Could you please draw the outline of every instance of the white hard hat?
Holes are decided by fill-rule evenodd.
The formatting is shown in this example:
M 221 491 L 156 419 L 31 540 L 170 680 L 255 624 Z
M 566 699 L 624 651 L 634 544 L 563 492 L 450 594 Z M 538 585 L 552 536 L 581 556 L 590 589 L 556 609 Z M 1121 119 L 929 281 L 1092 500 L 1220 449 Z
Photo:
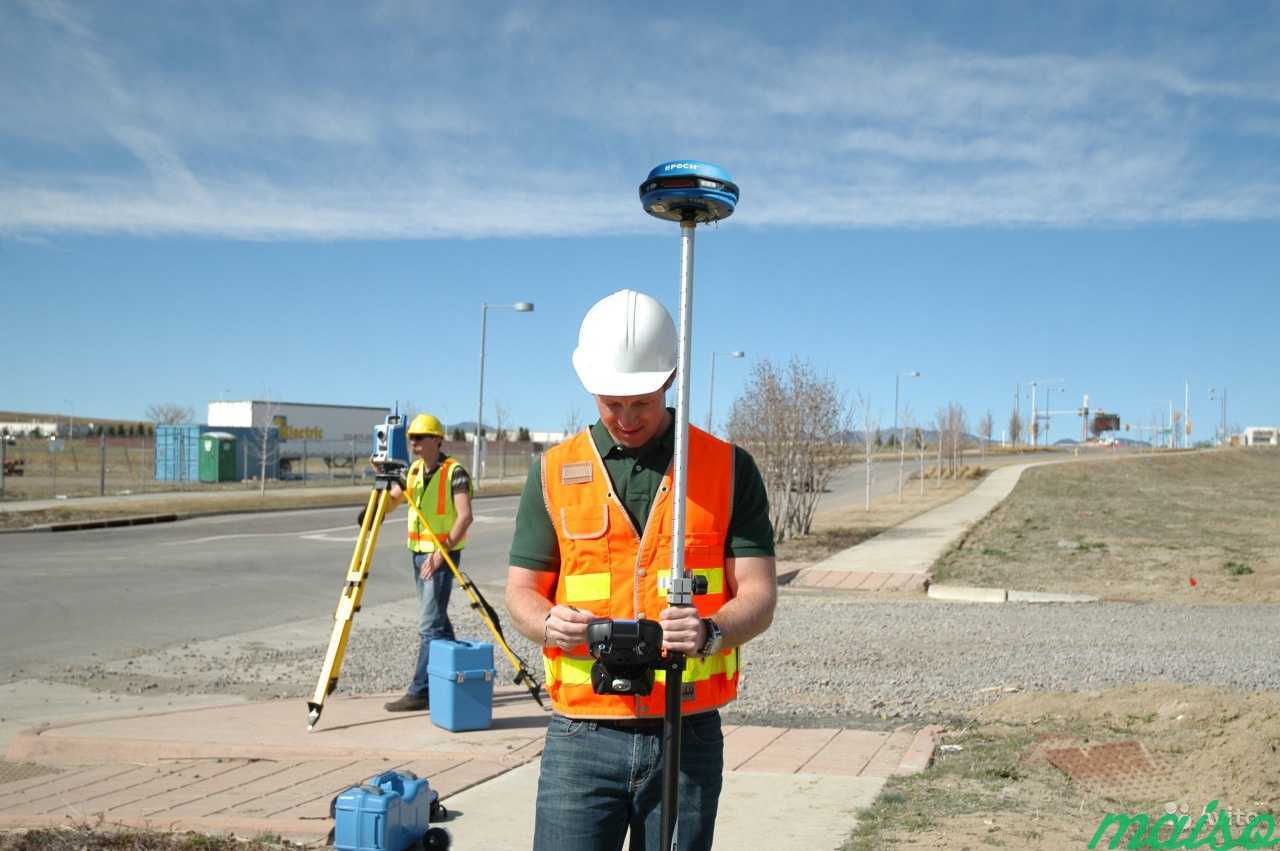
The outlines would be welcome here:
M 593 395 L 628 396 L 648 394 L 661 389 L 676 369 L 677 343 L 674 321 L 662 304 L 652 297 L 634 290 L 620 290 L 600 300 L 587 312 L 580 327 L 578 345 L 572 356 L 572 363 L 585 389 Z

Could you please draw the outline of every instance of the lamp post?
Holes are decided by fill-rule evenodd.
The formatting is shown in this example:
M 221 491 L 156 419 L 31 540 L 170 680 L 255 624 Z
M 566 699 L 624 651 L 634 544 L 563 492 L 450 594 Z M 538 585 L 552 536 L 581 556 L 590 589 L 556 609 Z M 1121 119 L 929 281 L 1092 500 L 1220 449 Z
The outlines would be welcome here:
M 1220 446 L 1226 446 L 1228 437 L 1227 418 L 1227 388 L 1223 387 L 1219 398 L 1216 388 L 1210 388 L 1210 400 L 1213 401 L 1217 400 L 1221 402 Z
M 712 351 L 709 387 L 708 416 L 706 423 L 706 428 L 708 433 L 713 433 L 713 406 L 714 390 L 715 368 L 715 357 L 719 355 L 740 359 L 744 357 L 744 352 L 740 351 L 716 352 Z
M 493 305 L 482 302 L 482 316 L 480 340 L 479 379 L 478 403 L 472 468 L 471 472 L 477 481 L 481 479 L 480 462 L 480 451 L 482 435 L 484 374 L 487 311 L 491 308 L 498 309 L 511 309 L 517 312 L 531 312 L 535 309 L 531 302 L 516 302 L 512 304 L 499 304 Z
M 1065 386 L 1059 384 L 1046 387 L 1045 429 L 1046 447 L 1051 448 L 1049 441 L 1049 435 L 1051 423 L 1052 408 L 1051 401 L 1051 392 L 1055 387 L 1061 391 L 1065 391 Z
M 1065 379 L 1059 378 L 1052 379 L 1041 379 L 1033 380 L 1029 382 L 1031 389 L 1031 403 L 1032 407 L 1029 428 L 1031 434 L 1033 445 L 1033 450 L 1038 448 L 1039 427 L 1037 418 L 1036 393 L 1038 384 L 1043 383 L 1049 384 L 1062 385 Z

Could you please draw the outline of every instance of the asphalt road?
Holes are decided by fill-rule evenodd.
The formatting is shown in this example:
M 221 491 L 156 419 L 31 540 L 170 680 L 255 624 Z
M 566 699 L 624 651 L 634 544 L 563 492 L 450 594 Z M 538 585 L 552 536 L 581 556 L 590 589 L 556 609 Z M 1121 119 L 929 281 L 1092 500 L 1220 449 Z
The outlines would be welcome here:
M 0 573 L 6 592 L 0 599 L 0 680 L 31 676 L 51 665 L 116 658 L 178 642 L 219 637 L 334 612 L 357 538 L 354 507 L 208 517 L 168 524 L 73 532 L 12 534 L 0 537 Z M 462 561 L 463 568 L 479 585 L 503 581 L 518 497 L 476 499 L 476 521 Z M 372 606 L 413 595 L 409 558 L 403 543 L 404 508 L 387 519 L 363 600 Z
M 255 629 L 333 613 L 356 540 L 355 508 L 341 508 L 205 517 L 170 524 L 57 533 L 37 532 L 0 536 L 0 575 L 6 591 L 0 600 L 0 681 L 37 675 L 55 665 L 109 660 L 185 641 L 220 638 Z M 491 602 L 500 603 L 518 497 L 476 499 L 476 518 L 461 566 L 478 585 L 492 589 Z M 403 544 L 404 508 L 387 520 L 363 600 L 373 606 L 413 596 L 409 559 Z M 819 511 L 862 503 L 864 466 L 859 464 L 838 472 L 819 501 Z M 897 462 L 873 464 L 873 495 L 895 492 Z

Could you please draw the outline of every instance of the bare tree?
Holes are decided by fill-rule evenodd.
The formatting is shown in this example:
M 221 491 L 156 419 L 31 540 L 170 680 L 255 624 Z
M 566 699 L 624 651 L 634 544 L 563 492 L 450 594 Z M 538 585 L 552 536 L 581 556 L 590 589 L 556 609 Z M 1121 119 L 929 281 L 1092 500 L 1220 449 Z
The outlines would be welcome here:
M 836 442 L 837 435 L 848 429 L 849 417 L 844 398 L 832 380 L 819 377 L 812 365 L 793 359 L 784 371 L 766 359 L 756 363 L 742 394 L 733 403 L 727 428 L 731 440 L 753 454 L 763 477 L 769 497 L 770 515 L 776 541 L 809 534 L 819 495 L 824 492 L 835 470 L 848 462 L 848 448 Z
M 499 456 L 499 480 L 505 478 L 505 444 L 507 440 L 506 424 L 509 416 L 509 409 L 501 403 L 495 403 L 496 430 L 494 447 Z
M 1015 409 L 1011 412 L 1008 424 L 1009 436 L 1010 434 L 1011 447 L 1017 447 L 1022 428 L 1022 421 L 1019 411 Z
M 563 427 L 566 439 L 582 429 L 582 416 L 578 407 L 574 406 L 569 409 L 566 413 Z
M 900 431 L 894 438 L 897 444 L 899 459 L 898 482 L 898 500 L 901 504 L 903 498 L 903 490 L 905 466 L 906 442 L 906 435 L 913 427 L 913 412 L 909 403 L 901 407 L 900 416 Z
M 951 446 L 951 469 L 953 478 L 958 477 L 963 463 L 964 441 L 968 428 L 967 414 L 964 407 L 958 403 L 954 402 L 948 404 L 948 423 Z
M 936 479 L 936 487 L 940 489 L 942 480 L 944 446 L 948 429 L 948 423 L 949 409 L 940 406 L 935 413 L 935 425 L 937 436 L 937 456 Z
M 279 431 L 276 421 L 279 411 L 279 403 L 271 400 L 270 394 L 266 394 L 261 414 L 256 413 L 251 426 L 252 441 L 258 454 L 257 463 L 259 470 L 259 482 L 260 496 L 265 496 L 267 473 L 272 453 L 278 453 Z
M 194 413 L 192 409 L 172 402 L 149 405 L 146 411 L 147 418 L 158 425 L 172 425 L 190 423 L 194 420 Z
M 914 430 L 914 443 L 918 457 L 918 473 L 920 496 L 924 497 L 925 477 L 924 460 L 925 440 L 923 428 L 917 427 Z
M 873 409 L 870 396 L 858 393 L 856 405 L 860 428 L 862 434 L 865 487 L 865 511 L 870 512 L 871 488 L 873 476 L 873 469 L 872 462 L 879 443 L 880 426 L 878 413 Z
M 978 427 L 979 436 L 981 439 L 981 447 L 980 464 L 985 464 L 985 450 L 987 445 L 991 438 L 993 430 L 993 418 L 989 409 L 984 416 L 979 422 Z

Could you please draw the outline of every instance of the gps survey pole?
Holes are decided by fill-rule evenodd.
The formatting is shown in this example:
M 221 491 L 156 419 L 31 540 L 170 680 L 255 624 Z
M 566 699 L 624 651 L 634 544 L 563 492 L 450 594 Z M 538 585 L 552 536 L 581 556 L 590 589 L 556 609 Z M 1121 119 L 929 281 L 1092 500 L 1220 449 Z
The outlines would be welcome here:
M 708 163 L 680 159 L 657 165 L 638 189 L 644 210 L 657 218 L 679 222 L 681 230 L 681 266 L 677 396 L 673 466 L 673 505 L 671 571 L 668 586 L 669 606 L 693 606 L 694 579 L 686 573 L 684 554 L 688 460 L 689 373 L 691 336 L 695 229 L 697 224 L 717 221 L 733 214 L 740 192 L 725 170 Z M 678 799 L 681 741 L 681 700 L 685 658 L 681 653 L 667 653 L 659 669 L 665 672 L 665 701 L 663 755 L 663 785 L 661 819 L 661 849 L 674 851 L 677 847 Z

